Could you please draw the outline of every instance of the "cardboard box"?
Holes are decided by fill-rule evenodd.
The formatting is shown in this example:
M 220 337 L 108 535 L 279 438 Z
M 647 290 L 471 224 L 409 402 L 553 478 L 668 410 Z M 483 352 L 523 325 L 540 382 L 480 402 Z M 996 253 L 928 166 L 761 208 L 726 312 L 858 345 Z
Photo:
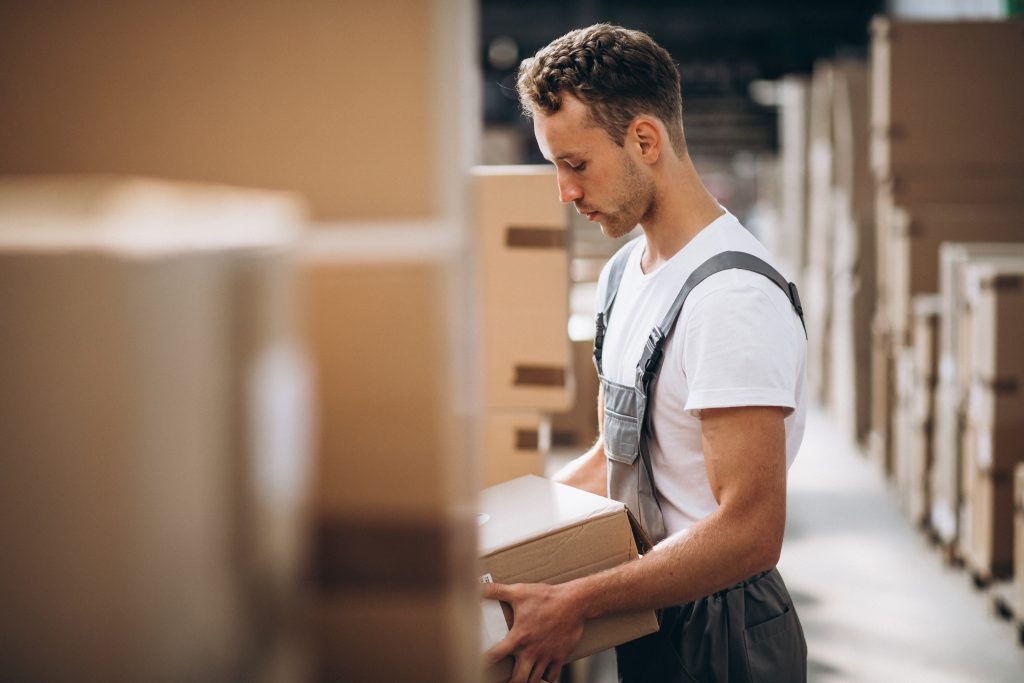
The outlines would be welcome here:
M 327 518 L 381 513 L 412 518 L 441 516 L 457 509 L 470 507 L 477 475 L 465 445 L 460 442 L 455 403 L 455 307 L 449 296 L 450 254 L 425 249 L 418 255 L 404 251 L 411 238 L 381 229 L 368 237 L 376 247 L 364 253 L 356 252 L 357 235 L 341 235 L 337 251 L 305 253 L 300 283 L 302 314 L 316 374 L 318 440 L 316 444 L 314 494 L 317 513 Z
M 918 526 L 926 524 L 931 507 L 931 470 L 933 462 L 935 392 L 937 384 L 937 345 L 940 308 L 940 299 L 938 295 L 919 295 L 914 298 L 913 307 L 912 357 L 913 381 L 910 398 L 910 425 L 908 436 L 906 459 L 908 464 L 904 489 L 906 493 L 906 508 L 911 521 Z
M 889 334 L 883 330 L 876 311 L 876 319 L 872 325 L 871 374 L 871 394 L 872 398 L 871 427 L 868 442 L 868 454 L 886 476 L 893 472 L 893 430 L 892 423 L 896 400 L 895 394 L 896 388 L 892 343 Z
M 321 597 L 310 605 L 308 623 L 312 670 L 306 680 L 369 683 L 480 683 L 481 665 L 479 654 L 479 632 L 476 616 L 479 611 L 479 595 L 475 583 L 467 590 L 440 587 L 429 590 L 396 584 L 392 586 L 365 587 Z
M 568 208 L 559 201 L 553 169 L 539 166 L 476 167 L 472 172 L 477 202 L 476 227 L 477 243 L 484 387 L 484 405 L 489 409 L 566 410 L 573 401 L 571 360 L 568 335 L 569 307 L 569 253 Z
M 545 455 L 550 450 L 551 438 L 551 424 L 549 418 L 541 414 L 519 411 L 488 411 L 483 416 L 483 447 L 481 455 L 484 487 L 491 486 L 527 475 L 543 475 L 545 468 Z
M 1024 204 L 924 204 L 909 206 L 895 206 L 890 224 L 886 226 L 888 245 L 888 271 L 886 278 L 893 333 L 900 344 L 905 342 L 910 321 L 910 301 L 913 295 L 938 292 L 939 247 L 944 242 L 1024 242 Z
M 495 583 L 562 583 L 620 565 L 638 558 L 633 528 L 624 504 L 534 476 L 527 476 L 486 489 L 481 493 L 479 550 L 481 573 L 490 575 Z M 586 622 L 582 639 L 572 655 L 574 660 L 651 633 L 659 629 L 655 613 L 649 610 L 607 616 Z
M 1019 80 L 1019 66 L 1024 60 L 1024 25 L 1017 21 L 906 21 L 880 17 L 871 22 L 872 101 L 871 105 L 872 167 L 880 180 L 923 172 L 933 175 L 963 176 L 976 175 L 1005 175 L 1008 169 L 1020 177 L 1024 159 L 1024 91 L 1006 86 Z M 952 102 L 949 93 L 958 94 Z
M 983 578 L 1008 578 L 1012 575 L 1013 552 L 1013 471 L 1024 459 L 1024 359 L 1019 342 L 1024 334 L 1024 323 L 1019 312 L 1024 309 L 1024 263 L 1023 259 L 1015 264 L 977 263 L 967 265 L 964 270 L 965 293 L 971 316 L 971 384 L 967 406 L 967 426 L 963 440 L 963 466 L 964 500 L 961 523 L 965 530 L 963 547 L 965 558 L 971 568 Z
M 1014 526 L 1013 590 L 1013 609 L 1018 622 L 1024 621 L 1024 463 L 1019 463 L 1015 469 L 1014 484 Z
M 962 502 L 961 483 L 961 444 L 966 417 L 967 399 L 971 382 L 970 369 L 972 363 L 971 338 L 971 309 L 967 306 L 963 273 L 967 264 L 982 262 L 1004 263 L 1024 258 L 1024 243 L 956 242 L 939 245 L 939 285 L 941 304 L 939 335 L 938 386 L 936 392 L 935 417 L 934 460 L 931 476 L 932 506 L 929 523 L 944 543 L 952 544 L 957 538 L 957 516 Z
M 260 670 L 261 647 L 277 638 L 282 608 L 291 608 L 302 548 L 308 459 L 308 382 L 295 336 L 289 288 L 290 240 L 302 209 L 290 198 L 136 180 L 49 179 L 0 182 L 0 300 L 5 332 L 0 337 L 0 405 L 6 418 L 0 431 L 8 454 L 0 482 L 0 544 L 9 551 L 0 567 L 0 641 L 0 679 L 72 679 L 82 675 L 109 680 L 224 680 Z
M 765 235 L 764 243 L 769 250 L 780 259 L 781 272 L 802 273 L 806 262 L 806 244 L 808 225 L 807 211 L 809 126 L 810 110 L 810 81 L 805 76 L 789 75 L 781 79 L 779 86 L 779 130 L 780 152 L 779 164 L 780 176 L 778 201 L 780 216 L 773 234 Z
M 0 139 L 0 174 L 112 171 L 297 191 L 309 200 L 316 220 L 366 219 L 385 216 L 408 219 L 434 218 L 448 208 L 452 193 L 462 191 L 465 159 L 472 158 L 478 117 L 475 100 L 461 84 L 474 78 L 473 7 L 467 2 L 405 0 L 373 6 L 356 3 L 313 4 L 297 10 L 288 3 L 268 3 L 241 13 L 236 6 L 200 3 L 180 8 L 115 0 L 79 4 L 55 15 L 39 5 L 7 6 L 0 15 L 0 81 L 4 82 L 5 105 L 0 111 L 0 130 L 19 132 Z M 391 132 L 382 140 L 365 133 L 367 121 Z M 382 35 L 391 37 L 389 50 L 379 50 Z

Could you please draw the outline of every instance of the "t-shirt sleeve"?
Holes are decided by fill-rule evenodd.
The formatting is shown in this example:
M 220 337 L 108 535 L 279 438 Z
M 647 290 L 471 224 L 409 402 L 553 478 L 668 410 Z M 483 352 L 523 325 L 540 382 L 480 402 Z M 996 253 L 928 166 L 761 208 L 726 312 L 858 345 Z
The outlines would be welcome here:
M 777 406 L 785 408 L 787 414 L 796 407 L 798 374 L 803 338 L 795 336 L 791 311 L 782 309 L 763 289 L 750 285 L 733 285 L 710 293 L 695 302 L 684 327 L 683 363 L 689 391 L 685 410 L 696 417 L 706 408 L 749 406 Z

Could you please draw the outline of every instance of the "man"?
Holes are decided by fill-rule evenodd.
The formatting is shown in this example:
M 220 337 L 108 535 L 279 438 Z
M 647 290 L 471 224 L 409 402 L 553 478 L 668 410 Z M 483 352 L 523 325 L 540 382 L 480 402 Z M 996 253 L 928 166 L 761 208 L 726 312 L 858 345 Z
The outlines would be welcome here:
M 686 151 L 678 73 L 668 53 L 644 33 L 603 24 L 567 33 L 521 64 L 518 81 L 519 95 L 544 156 L 555 165 L 559 195 L 614 239 L 640 225 L 644 234 L 624 247 L 606 266 L 599 281 L 596 362 L 601 380 L 601 436 L 595 446 L 555 476 L 565 483 L 625 501 L 657 544 L 638 561 L 560 585 L 526 584 L 485 586 L 485 596 L 510 603 L 515 616 L 510 634 L 489 653 L 494 661 L 514 655 L 513 683 L 554 681 L 582 634 L 584 620 L 619 611 L 659 608 L 661 631 L 616 648 L 620 681 L 634 683 L 693 681 L 803 681 L 806 677 L 806 645 L 792 602 L 776 569 L 785 523 L 786 475 L 802 437 L 805 414 L 805 334 L 796 290 L 768 265 L 769 253 L 706 191 Z

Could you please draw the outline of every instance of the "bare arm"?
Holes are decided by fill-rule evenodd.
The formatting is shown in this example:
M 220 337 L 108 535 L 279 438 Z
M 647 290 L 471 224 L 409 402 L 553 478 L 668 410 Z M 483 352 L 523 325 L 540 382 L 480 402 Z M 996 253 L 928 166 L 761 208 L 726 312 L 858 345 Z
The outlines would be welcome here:
M 544 671 L 552 681 L 581 635 L 583 620 L 610 613 L 682 604 L 727 587 L 775 565 L 780 554 L 785 521 L 786 481 L 785 432 L 781 408 L 744 407 L 702 411 L 702 441 L 709 480 L 719 509 L 688 530 L 668 537 L 640 560 L 557 586 L 530 584 L 485 587 L 485 596 L 511 602 L 517 618 L 510 633 L 491 653 L 496 660 L 515 652 L 517 662 L 512 681 L 536 681 Z

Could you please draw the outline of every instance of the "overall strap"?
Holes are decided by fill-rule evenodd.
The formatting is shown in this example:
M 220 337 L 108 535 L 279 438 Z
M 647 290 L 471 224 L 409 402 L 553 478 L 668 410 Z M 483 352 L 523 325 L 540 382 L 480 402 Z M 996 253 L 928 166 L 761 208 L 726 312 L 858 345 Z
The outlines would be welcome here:
M 711 257 L 690 274 L 667 313 L 660 326 L 654 328 L 647 341 L 637 369 L 637 387 L 641 389 L 645 395 L 649 395 L 649 387 L 658 370 L 662 359 L 664 342 L 673 327 L 690 292 L 707 277 L 723 270 L 736 269 L 748 270 L 765 276 L 780 288 L 790 301 L 807 334 L 802 307 L 796 285 L 782 277 L 773 267 L 761 259 L 749 253 L 736 251 L 726 251 Z
M 609 318 L 628 259 L 636 245 L 632 248 L 622 247 L 613 257 L 609 269 L 603 309 L 597 313 L 596 322 L 596 330 L 593 354 L 594 362 L 598 373 L 603 374 L 602 361 L 603 344 Z

